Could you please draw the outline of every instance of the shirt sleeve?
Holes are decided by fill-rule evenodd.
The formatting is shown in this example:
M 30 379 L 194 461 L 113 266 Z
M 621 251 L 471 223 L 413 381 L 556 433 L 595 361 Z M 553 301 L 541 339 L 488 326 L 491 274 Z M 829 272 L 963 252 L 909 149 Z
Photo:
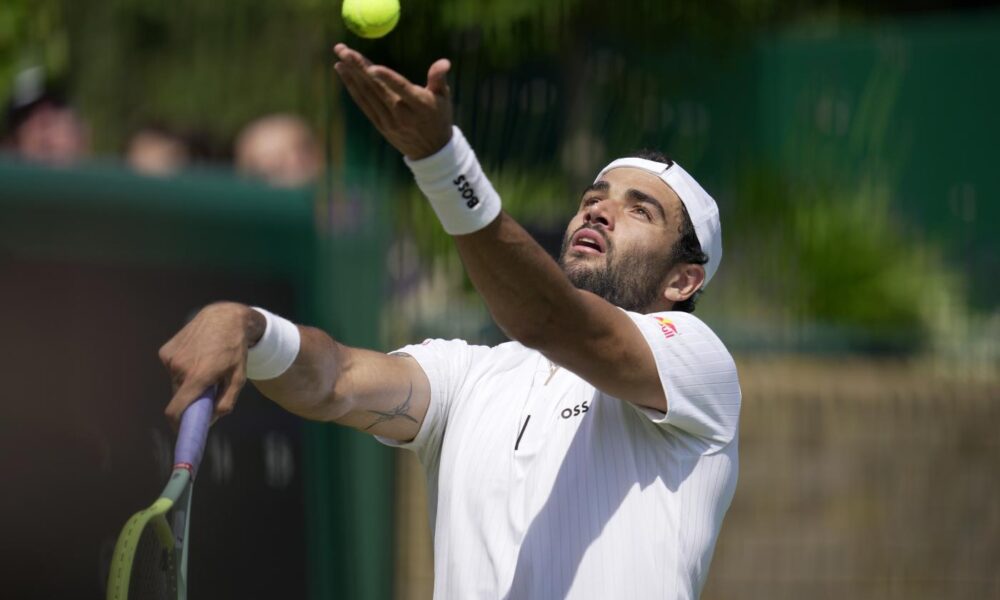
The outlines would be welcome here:
M 741 395 L 735 363 L 725 346 L 703 322 L 689 313 L 677 312 L 644 314 L 628 312 L 652 350 L 667 403 L 667 413 L 643 407 L 636 407 L 656 424 L 675 428 L 720 446 L 727 444 L 736 437 L 741 401 Z
M 438 455 L 451 407 L 468 375 L 476 350 L 484 347 L 472 346 L 461 340 L 429 339 L 418 345 L 408 345 L 391 353 L 412 356 L 418 363 L 428 378 L 431 395 L 427 411 L 415 438 L 408 442 L 400 442 L 389 438 L 374 436 L 378 441 L 386 445 L 414 451 L 425 465 L 434 461 Z

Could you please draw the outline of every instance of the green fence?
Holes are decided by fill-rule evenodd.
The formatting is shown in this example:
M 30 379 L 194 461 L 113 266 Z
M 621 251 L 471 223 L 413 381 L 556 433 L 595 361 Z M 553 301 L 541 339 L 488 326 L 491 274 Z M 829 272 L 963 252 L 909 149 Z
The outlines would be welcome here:
M 177 317 L 132 307 L 151 293 L 182 302 L 193 294 L 170 286 L 212 284 L 213 293 L 241 295 L 217 298 L 193 293 L 199 302 L 228 299 L 266 302 L 266 297 L 292 299 L 281 308 L 303 322 L 322 327 L 347 344 L 379 347 L 378 327 L 383 283 L 381 259 L 387 233 L 382 183 L 368 169 L 354 168 L 325 194 L 312 189 L 282 192 L 220 173 L 195 173 L 169 179 L 143 178 L 115 166 L 98 164 L 69 169 L 51 169 L 4 161 L 0 165 L 0 266 L 8 296 L 20 284 L 18 273 L 48 269 L 58 279 L 68 270 L 80 280 L 54 289 L 89 289 L 88 272 L 114 271 L 116 284 L 105 300 L 109 311 L 119 310 L 131 329 L 117 336 L 130 348 L 127 361 L 107 366 L 110 380 L 118 368 L 147 373 L 141 382 L 113 385 L 109 394 L 82 381 L 74 396 L 105 414 L 104 404 L 136 400 L 135 386 L 150 390 L 143 402 L 169 399 L 169 382 L 160 376 L 155 352 Z M 307 588 L 311 598 L 387 598 L 393 582 L 384 574 L 391 563 L 392 454 L 369 437 L 330 425 L 308 424 L 300 426 L 301 489 L 287 492 L 284 505 L 301 502 L 295 514 L 270 514 L 268 501 L 262 496 L 243 496 L 223 514 L 196 511 L 206 524 L 193 530 L 193 553 L 202 552 L 194 566 L 216 581 L 201 587 L 231 593 L 217 574 L 245 569 L 222 552 L 210 557 L 197 544 L 224 528 L 209 521 L 242 523 L 242 535 L 253 536 L 257 552 L 271 553 L 275 564 L 307 554 L 307 565 L 292 567 L 289 577 L 305 571 L 308 583 L 297 581 L 289 589 Z M 105 531 L 116 532 L 126 516 L 100 509 L 108 496 L 138 493 L 127 484 L 140 478 L 119 468 L 110 488 L 81 489 L 82 507 Z M 48 550 L 57 563 L 99 562 L 101 538 L 82 534 L 64 547 L 25 549 L 25 557 Z M 238 411 L 223 423 L 230 439 L 253 437 L 257 421 L 278 418 L 272 413 L 260 413 L 249 387 Z M 29 307 L 21 318 L 38 322 L 51 342 L 65 348 L 73 331 L 45 331 L 46 309 L 69 313 L 87 310 L 72 297 L 59 297 L 49 306 Z M 75 475 L 69 465 L 53 468 L 38 466 L 48 480 L 14 482 L 9 500 L 23 512 L 17 489 L 33 492 L 62 487 Z M 272 546 L 269 522 L 284 521 L 283 529 L 300 529 L 308 549 Z M 102 429 L 115 421 L 98 421 L 96 428 L 112 454 L 144 454 L 146 447 L 126 448 L 127 439 Z M 64 585 L 96 597 L 99 578 L 85 568 L 86 580 L 75 580 L 72 569 L 65 569 Z M 24 428 L 28 418 L 17 412 L 14 398 L 4 398 L 6 427 Z M 168 435 L 160 406 L 152 408 L 150 420 L 135 423 L 136 429 L 154 428 Z M 31 345 L 9 330 L 0 354 Z M 11 373 L 8 390 L 33 389 L 26 373 Z M 101 340 L 91 340 L 94 354 L 108 353 L 108 362 L 122 353 Z M 237 446 L 232 461 L 239 465 L 257 461 Z M 207 483 L 194 501 L 209 505 L 214 489 Z M 158 282 L 138 276 L 143 273 L 164 273 L 158 290 Z M 53 421 L 72 417 L 53 410 Z M 195 304 L 178 308 L 183 312 L 199 308 Z M 262 480 L 257 471 L 245 476 Z

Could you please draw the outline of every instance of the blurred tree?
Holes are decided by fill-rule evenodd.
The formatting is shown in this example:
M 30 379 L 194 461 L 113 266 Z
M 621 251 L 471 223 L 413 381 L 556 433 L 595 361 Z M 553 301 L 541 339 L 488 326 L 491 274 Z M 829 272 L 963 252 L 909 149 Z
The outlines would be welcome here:
M 332 20 L 329 6 L 310 0 L 296 0 L 264 3 L 251 0 L 226 0 L 217 2 L 126 0 L 97 0 L 85 3 L 69 2 L 65 4 L 73 53 L 69 67 L 77 96 L 94 124 L 96 145 L 107 151 L 118 149 L 129 131 L 152 120 L 199 132 L 221 144 L 227 144 L 242 125 L 265 112 L 280 111 L 299 112 L 317 123 L 326 97 L 321 86 L 327 62 L 327 41 Z
M 65 76 L 69 54 L 68 33 L 63 11 L 63 3 L 59 0 L 5 0 L 0 7 L 0 97 L 5 103 L 10 96 L 15 75 L 21 70 L 33 66 L 44 66 L 49 78 Z
M 803 0 L 792 4 L 768 0 L 725 0 L 713 3 L 643 0 L 620 4 L 594 0 L 442 0 L 438 2 L 404 0 L 401 24 L 388 38 L 370 41 L 345 36 L 337 2 L 321 0 L 222 0 L 207 3 L 194 0 L 7 0 L 0 8 L 0 87 L 25 60 L 39 62 L 65 80 L 93 126 L 95 147 L 108 153 L 121 148 L 129 132 L 151 120 L 203 133 L 225 148 L 241 126 L 260 114 L 278 110 L 296 112 L 327 131 L 336 165 L 347 137 L 355 158 L 393 174 L 413 194 L 395 152 L 387 149 L 348 101 L 341 110 L 328 47 L 344 38 L 377 60 L 422 83 L 429 63 L 438 56 L 452 57 L 456 116 L 514 215 L 539 228 L 557 232 L 574 206 L 580 189 L 608 157 L 646 146 L 658 147 L 730 184 L 719 196 L 740 198 L 727 219 L 727 238 L 741 243 L 759 233 L 763 214 L 774 217 L 766 226 L 786 232 L 792 247 L 759 247 L 770 257 L 794 256 L 798 266 L 783 262 L 785 302 L 769 309 L 854 327 L 891 326 L 915 331 L 930 319 L 926 303 L 951 304 L 952 300 L 913 299 L 920 273 L 939 262 L 939 252 L 908 235 L 891 207 L 896 166 L 887 129 L 899 83 L 893 70 L 875 71 L 850 135 L 851 155 L 822 139 L 790 139 L 788 147 L 809 170 L 809 181 L 785 172 L 783 162 L 765 163 L 752 112 L 757 82 L 749 60 L 762 33 L 791 20 L 834 31 L 842 23 L 888 13 L 937 9 L 937 2 Z M 451 248 L 425 203 L 399 201 L 397 215 L 425 255 L 442 256 Z M 870 170 L 858 173 L 856 189 L 844 190 L 831 173 L 867 161 Z M 702 97 L 724 98 L 710 118 Z M 740 161 L 753 161 L 756 175 L 741 178 Z M 793 197 L 809 196 L 809 203 L 789 201 Z M 931 269 L 945 279 L 943 267 Z

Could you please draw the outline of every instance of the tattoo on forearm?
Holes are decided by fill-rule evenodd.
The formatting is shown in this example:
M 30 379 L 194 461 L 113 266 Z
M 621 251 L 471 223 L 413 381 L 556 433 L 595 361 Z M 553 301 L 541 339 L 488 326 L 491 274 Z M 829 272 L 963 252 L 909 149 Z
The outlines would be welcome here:
M 366 412 L 376 415 L 376 419 L 372 424 L 365 428 L 366 431 L 382 423 L 398 418 L 402 418 L 418 424 L 417 420 L 408 414 L 412 397 L 412 383 L 411 381 L 406 399 L 399 405 L 388 411 L 380 411 L 370 410 Z

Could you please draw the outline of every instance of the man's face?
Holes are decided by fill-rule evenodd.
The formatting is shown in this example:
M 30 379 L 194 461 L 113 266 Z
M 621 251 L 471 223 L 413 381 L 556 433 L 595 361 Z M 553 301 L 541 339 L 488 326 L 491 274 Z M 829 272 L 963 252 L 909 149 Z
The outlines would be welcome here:
M 564 271 L 576 287 L 595 293 L 613 304 L 629 311 L 645 312 L 662 300 L 662 285 L 672 265 L 672 247 L 680 239 L 681 203 L 675 192 L 659 178 L 641 169 L 623 167 L 611 170 L 584 192 L 578 212 L 570 222 L 565 235 L 559 262 Z

